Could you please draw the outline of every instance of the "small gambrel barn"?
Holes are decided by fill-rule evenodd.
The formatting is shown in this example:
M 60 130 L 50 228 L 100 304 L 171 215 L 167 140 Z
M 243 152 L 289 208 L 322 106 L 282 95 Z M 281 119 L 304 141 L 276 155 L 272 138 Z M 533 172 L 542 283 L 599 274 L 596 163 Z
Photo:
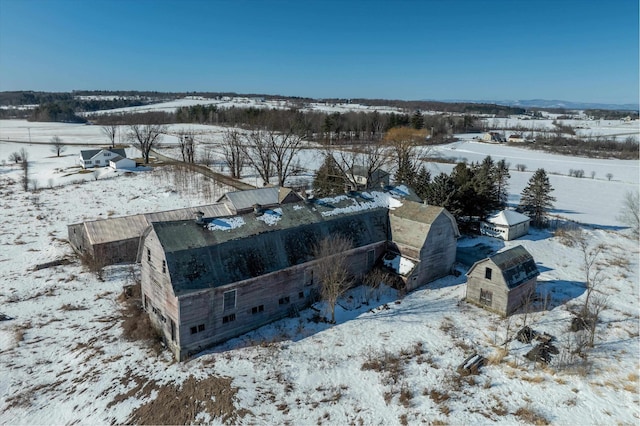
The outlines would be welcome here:
M 467 281 L 466 300 L 494 312 L 507 316 L 515 311 L 529 300 L 535 291 L 537 278 L 539 272 L 532 256 L 524 247 L 519 245 L 476 262 L 467 273 Z

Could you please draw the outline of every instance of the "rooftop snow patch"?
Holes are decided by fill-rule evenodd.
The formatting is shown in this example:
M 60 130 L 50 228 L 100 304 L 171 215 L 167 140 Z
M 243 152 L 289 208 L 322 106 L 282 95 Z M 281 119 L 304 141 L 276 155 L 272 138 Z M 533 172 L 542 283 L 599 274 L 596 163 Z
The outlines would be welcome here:
M 323 217 L 330 216 L 382 207 L 387 208 L 392 210 L 403 205 L 402 203 L 387 193 L 381 192 L 364 192 L 355 197 L 350 197 L 346 195 L 342 195 L 330 198 L 325 198 L 318 200 L 318 204 L 335 207 L 331 210 L 322 212 Z
M 272 210 L 268 209 L 264 210 L 262 215 L 257 217 L 257 220 L 261 220 L 270 226 L 275 225 L 281 218 L 283 213 L 281 208 L 277 208 Z
M 219 230 L 228 231 L 239 227 L 245 224 L 243 217 L 236 216 L 238 217 L 220 218 L 216 218 L 211 221 L 208 225 L 208 230 Z
M 388 255 L 383 258 L 383 264 L 387 267 L 391 269 L 397 274 L 404 276 L 411 272 L 415 265 L 414 262 L 400 255 L 396 255 L 390 258 Z

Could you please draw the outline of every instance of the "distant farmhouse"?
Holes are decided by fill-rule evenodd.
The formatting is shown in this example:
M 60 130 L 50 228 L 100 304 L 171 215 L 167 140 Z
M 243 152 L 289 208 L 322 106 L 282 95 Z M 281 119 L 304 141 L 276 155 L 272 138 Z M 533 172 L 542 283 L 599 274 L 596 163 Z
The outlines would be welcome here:
M 235 211 L 247 211 L 251 205 L 250 212 L 215 218 L 199 216 L 195 219 L 151 223 L 142 236 L 138 256 L 141 266 L 143 305 L 155 326 L 162 332 L 169 347 L 177 359 L 182 360 L 209 346 L 241 334 L 278 319 L 309 305 L 315 298 L 319 288 L 313 272 L 317 261 L 313 256 L 313 246 L 328 235 L 339 234 L 349 237 L 353 243 L 353 249 L 339 254 L 348 260 L 349 272 L 355 276 L 362 276 L 382 259 L 395 259 L 404 267 L 396 269 L 409 291 L 451 273 L 455 262 L 456 244 L 459 234 L 454 217 L 443 208 L 406 201 L 394 209 L 379 200 L 391 197 L 385 193 L 343 195 L 332 199 L 278 204 L 278 208 L 254 202 L 258 197 L 245 198 L 243 193 L 232 193 L 223 197 L 223 202 L 233 204 Z
M 480 224 L 480 230 L 482 234 L 503 239 L 504 240 L 513 240 L 525 235 L 529 232 L 530 222 L 530 217 L 512 210 L 503 210 L 488 217 Z
M 117 166 L 119 161 L 121 164 L 120 168 L 127 167 L 125 168 L 135 167 L 135 162 L 132 160 L 128 160 L 129 162 L 121 162 L 121 160 L 126 158 L 126 153 L 124 148 L 102 148 L 104 149 L 81 150 L 79 162 L 82 168 L 107 167 L 109 166 L 111 161 L 115 160 L 114 166 Z M 133 167 L 130 163 L 133 162 Z
M 489 131 L 491 132 L 487 132 L 482 135 L 481 140 L 485 142 L 502 143 L 506 142 L 506 139 L 502 133 L 494 131 Z
M 467 281 L 466 300 L 504 316 L 508 316 L 524 304 L 530 299 L 535 291 L 537 278 L 539 272 L 531 254 L 523 246 L 517 246 L 476 262 L 467 273 Z
M 525 142 L 525 140 L 522 134 L 511 134 L 508 139 L 508 142 L 513 143 L 520 143 Z

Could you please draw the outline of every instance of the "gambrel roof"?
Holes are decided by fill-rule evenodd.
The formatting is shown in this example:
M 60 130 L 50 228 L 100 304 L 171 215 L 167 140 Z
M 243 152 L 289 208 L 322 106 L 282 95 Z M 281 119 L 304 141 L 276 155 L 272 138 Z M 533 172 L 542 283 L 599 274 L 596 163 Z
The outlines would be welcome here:
M 252 213 L 226 218 L 227 222 L 236 221 L 236 226 L 226 230 L 222 226 L 224 219 L 205 219 L 205 224 L 198 224 L 195 220 L 153 223 L 148 231 L 154 231 L 164 250 L 168 269 L 175 294 L 180 295 L 208 288 L 220 286 L 274 272 L 313 260 L 313 247 L 322 239 L 332 234 L 341 234 L 351 239 L 355 248 L 386 241 L 388 237 L 388 220 L 386 207 L 327 216 L 322 214 L 324 207 L 305 202 L 283 205 L 275 211 L 269 211 L 263 214 L 279 215 L 276 221 L 270 221 Z
M 488 258 L 478 261 L 471 267 L 467 273 L 468 276 L 478 265 L 492 262 L 500 271 L 509 289 L 513 289 L 539 275 L 539 272 L 532 256 L 523 246 L 520 245 L 493 255 Z

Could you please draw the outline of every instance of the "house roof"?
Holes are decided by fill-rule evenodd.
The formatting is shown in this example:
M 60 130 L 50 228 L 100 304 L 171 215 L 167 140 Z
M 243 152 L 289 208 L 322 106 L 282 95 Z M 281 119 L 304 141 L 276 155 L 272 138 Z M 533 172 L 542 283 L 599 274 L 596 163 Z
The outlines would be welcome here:
M 355 175 L 360 176 L 364 176 L 366 177 L 368 170 L 368 168 L 360 165 L 354 165 L 351 169 L 352 173 Z M 386 171 L 382 169 L 378 168 L 379 169 L 376 169 L 372 172 L 372 176 L 377 178 L 379 179 L 389 175 L 390 174 Z
M 124 148 L 112 148 L 108 149 L 103 149 L 81 150 L 81 156 L 83 160 L 89 160 L 96 156 L 98 154 L 103 151 L 108 151 L 120 156 L 126 158 L 126 153 Z
M 323 214 L 330 206 L 301 202 L 293 204 L 286 204 L 274 210 L 267 210 L 261 217 L 251 213 L 230 217 L 213 219 L 207 218 L 204 225 L 191 220 L 155 223 L 150 224 L 165 252 L 167 263 L 175 295 L 179 295 L 248 279 L 261 275 L 285 269 L 291 266 L 307 262 L 313 259 L 313 248 L 322 238 L 335 233 L 345 235 L 352 240 L 354 248 L 385 241 L 388 237 L 387 209 L 380 207 L 359 211 L 330 215 Z
M 476 266 L 490 260 L 499 268 L 508 287 L 512 289 L 529 280 L 539 275 L 539 272 L 532 256 L 523 246 L 519 245 L 493 255 L 486 259 L 478 261 L 471 267 L 467 273 L 468 276 Z
M 529 217 L 523 214 L 517 212 L 513 210 L 504 210 L 487 217 L 486 222 L 488 222 L 497 225 L 509 226 L 513 226 L 525 222 L 530 221 Z

